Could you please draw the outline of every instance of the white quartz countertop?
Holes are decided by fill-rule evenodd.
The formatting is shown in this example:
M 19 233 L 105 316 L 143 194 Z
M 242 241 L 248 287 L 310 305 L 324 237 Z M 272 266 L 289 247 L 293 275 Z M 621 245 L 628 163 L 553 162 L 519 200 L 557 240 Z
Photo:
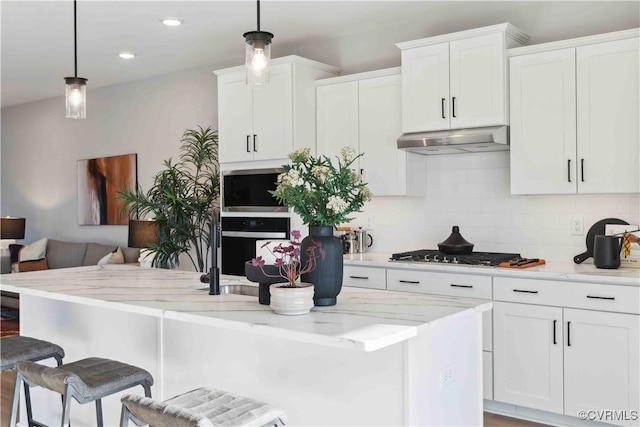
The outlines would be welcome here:
M 545 265 L 520 269 L 483 266 L 457 265 L 421 262 L 390 261 L 391 255 L 382 253 L 365 253 L 361 254 L 345 255 L 344 260 L 345 265 L 377 267 L 401 269 L 413 269 L 425 271 L 434 271 L 446 273 L 489 275 L 496 277 L 514 277 L 534 279 L 552 280 L 633 286 L 640 286 L 640 269 L 629 268 L 607 269 L 598 269 L 589 261 L 582 264 L 549 262 Z
M 109 308 L 154 316 L 291 339 L 299 341 L 366 351 L 372 351 L 410 339 L 423 328 L 428 328 L 430 323 L 467 310 L 487 311 L 493 306 L 490 301 L 398 292 L 343 287 L 337 305 L 330 307 L 314 307 L 311 313 L 299 316 L 276 315 L 267 305 L 260 305 L 257 297 L 228 294 L 208 295 L 208 285 L 199 282 L 200 273 L 172 270 L 150 269 L 124 265 L 108 265 L 103 267 L 93 266 L 0 275 L 1 289 L 22 294 Z M 258 286 L 239 277 L 221 276 L 221 284 L 241 283 Z

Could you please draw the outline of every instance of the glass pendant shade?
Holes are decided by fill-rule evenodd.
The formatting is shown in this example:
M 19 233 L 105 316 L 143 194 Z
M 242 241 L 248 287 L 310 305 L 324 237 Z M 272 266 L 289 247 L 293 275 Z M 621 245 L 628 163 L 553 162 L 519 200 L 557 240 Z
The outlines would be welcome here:
M 243 34 L 246 41 L 245 56 L 245 60 L 247 72 L 246 84 L 250 85 L 265 85 L 269 84 L 270 78 L 271 42 L 273 34 L 261 31 L 254 31 Z
M 87 79 L 75 77 L 66 77 L 65 79 L 66 109 L 66 118 L 77 119 L 86 119 L 86 87 Z

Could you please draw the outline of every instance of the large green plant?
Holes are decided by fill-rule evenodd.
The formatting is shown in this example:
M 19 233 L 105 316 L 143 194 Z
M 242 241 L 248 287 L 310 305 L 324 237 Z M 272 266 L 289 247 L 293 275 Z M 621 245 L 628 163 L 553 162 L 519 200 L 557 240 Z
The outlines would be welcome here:
M 204 129 L 199 126 L 195 130 L 187 129 L 181 138 L 180 161 L 174 164 L 171 159 L 163 161 L 164 168 L 154 176 L 153 185 L 145 195 L 139 184 L 135 190 L 130 188 L 118 194 L 131 218 L 141 218 L 153 216 L 162 224 L 159 230 L 159 243 L 148 245 L 153 255 L 153 265 L 166 268 L 172 268 L 179 265 L 179 256 L 183 253 L 187 254 L 195 269 L 201 272 L 208 270 L 212 209 L 219 206 L 220 180 L 218 157 L 218 133 L 210 128 Z

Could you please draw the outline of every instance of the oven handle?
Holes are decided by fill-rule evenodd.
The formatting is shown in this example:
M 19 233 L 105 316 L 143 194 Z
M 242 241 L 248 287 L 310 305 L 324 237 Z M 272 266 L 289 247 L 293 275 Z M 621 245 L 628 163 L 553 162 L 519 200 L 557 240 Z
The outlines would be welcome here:
M 237 231 L 222 231 L 221 233 L 222 237 L 228 237 L 251 238 L 262 239 L 266 238 L 275 239 L 286 239 L 286 232 L 259 232 Z

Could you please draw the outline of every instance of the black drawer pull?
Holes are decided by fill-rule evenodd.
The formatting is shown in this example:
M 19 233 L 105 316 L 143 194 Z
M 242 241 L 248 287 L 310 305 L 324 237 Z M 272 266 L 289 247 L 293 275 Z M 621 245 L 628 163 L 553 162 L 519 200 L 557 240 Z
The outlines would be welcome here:
M 253 137 L 253 151 L 256 152 L 257 152 L 256 139 L 257 135 L 254 134 Z
M 398 281 L 401 283 L 418 284 L 420 284 L 420 282 L 418 281 L 400 280 Z
M 571 159 L 568 159 L 567 175 L 568 181 L 569 182 L 571 182 Z
M 249 152 L 250 152 L 249 143 L 250 145 L 250 135 L 247 135 L 246 144 L 246 151 Z
M 468 288 L 473 288 L 473 285 L 464 285 L 450 284 L 450 287 Z
M 445 98 L 442 98 L 441 103 L 442 118 L 445 119 Z
M 368 280 L 369 278 L 370 277 L 362 276 L 356 276 L 350 275 L 352 276 L 348 276 L 353 279 L 357 279 Z
M 525 293 L 536 294 L 539 292 L 537 291 L 525 290 L 513 289 L 514 292 Z
M 455 118 L 456 118 L 456 97 L 452 97 L 452 117 Z
M 567 324 L 567 346 L 571 346 L 570 337 L 570 329 L 571 321 L 568 321 Z
M 553 344 L 556 345 L 557 343 L 556 330 L 557 324 L 557 320 L 553 320 Z
M 615 297 L 607 297 L 595 296 L 587 295 L 587 298 L 592 299 L 610 300 L 615 300 Z

